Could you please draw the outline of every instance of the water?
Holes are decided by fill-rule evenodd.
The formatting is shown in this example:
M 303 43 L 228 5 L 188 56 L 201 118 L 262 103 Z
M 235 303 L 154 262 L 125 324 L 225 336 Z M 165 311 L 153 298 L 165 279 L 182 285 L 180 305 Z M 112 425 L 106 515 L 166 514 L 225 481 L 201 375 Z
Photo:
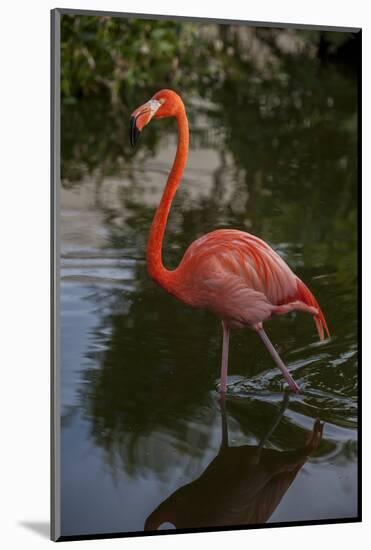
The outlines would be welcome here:
M 71 143 L 84 143 L 79 131 L 62 149 L 65 175 L 60 199 L 61 269 L 62 535 L 142 531 L 146 527 L 163 529 L 286 522 L 355 517 L 357 513 L 357 392 L 356 201 L 355 81 L 337 69 L 322 74 L 322 88 L 302 95 L 298 83 L 289 91 L 256 85 L 249 92 L 252 101 L 244 110 L 233 109 L 233 99 L 220 93 L 219 102 L 204 104 L 190 107 L 192 145 L 186 172 L 172 208 L 164 245 L 165 266 L 176 266 L 187 246 L 197 237 L 216 228 L 231 227 L 252 232 L 271 244 L 313 291 L 325 313 L 332 338 L 320 344 L 312 318 L 301 313 L 280 317 L 268 322 L 265 329 L 304 392 L 285 399 L 281 376 L 259 339 L 249 330 L 232 332 L 226 407 L 220 405 L 217 392 L 221 351 L 221 325 L 210 313 L 187 308 L 154 284 L 146 274 L 145 248 L 149 227 L 176 149 L 172 123 L 156 121 L 144 132 L 136 152 L 130 152 L 125 141 L 128 120 L 120 121 L 122 132 L 111 126 L 103 107 L 87 105 L 79 109 L 94 140 L 76 161 Z M 106 159 L 99 156 L 99 143 L 111 130 L 123 146 L 100 171 L 97 167 Z M 267 101 L 259 108 L 262 97 L 277 98 L 267 116 Z M 64 110 L 66 121 L 73 107 Z M 318 422 L 323 423 L 322 439 Z

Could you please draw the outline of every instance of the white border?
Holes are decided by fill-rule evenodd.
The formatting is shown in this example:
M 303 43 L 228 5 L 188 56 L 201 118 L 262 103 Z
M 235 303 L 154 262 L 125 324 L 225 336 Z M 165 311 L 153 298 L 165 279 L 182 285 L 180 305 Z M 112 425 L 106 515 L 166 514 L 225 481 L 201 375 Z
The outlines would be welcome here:
M 367 284 L 370 266 L 366 248 L 370 229 L 366 209 L 370 202 L 370 162 L 370 110 L 367 99 L 371 97 L 370 70 L 371 19 L 364 0 L 339 3 L 312 0 L 305 3 L 284 0 L 276 1 L 244 2 L 232 0 L 218 4 L 210 0 L 178 3 L 160 0 L 152 1 L 137 0 L 132 4 L 116 0 L 85 0 L 56 3 L 45 0 L 34 2 L 19 0 L 16 5 L 8 2 L 2 7 L 2 27 L 0 35 L 1 99 L 1 189 L 0 214 L 2 251 L 1 274 L 1 312 L 2 340 L 0 360 L 2 377 L 0 407 L 1 449 L 1 543 L 6 548 L 37 548 L 54 543 L 23 524 L 30 522 L 43 524 L 49 520 L 49 268 L 49 190 L 50 168 L 49 148 L 50 38 L 50 9 L 58 7 L 120 11 L 263 21 L 276 21 L 341 26 L 363 27 L 363 106 L 364 194 L 363 199 L 364 221 L 364 333 L 367 329 L 371 308 Z M 364 416 L 364 524 L 337 525 L 245 531 L 97 541 L 70 542 L 70 546 L 119 545 L 156 550 L 176 546 L 186 549 L 191 544 L 212 544 L 214 548 L 230 545 L 240 548 L 251 545 L 278 550 L 292 548 L 311 549 L 332 544 L 339 550 L 362 544 L 363 538 L 370 538 L 369 525 L 370 513 L 367 507 L 367 495 L 370 484 L 367 466 L 370 448 L 367 428 L 370 411 L 366 391 L 370 388 L 369 363 L 370 354 L 364 345 L 363 370 Z

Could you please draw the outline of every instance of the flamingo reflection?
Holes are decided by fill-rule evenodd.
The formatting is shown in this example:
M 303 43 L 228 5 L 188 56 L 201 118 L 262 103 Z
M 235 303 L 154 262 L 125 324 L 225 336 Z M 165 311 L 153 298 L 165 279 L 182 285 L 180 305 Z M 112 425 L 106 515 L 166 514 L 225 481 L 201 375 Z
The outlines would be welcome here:
M 282 452 L 264 447 L 282 418 L 288 403 L 287 393 L 276 421 L 257 446 L 246 445 L 235 447 L 229 446 L 227 421 L 224 398 L 221 402 L 222 430 L 222 440 L 219 452 L 199 478 L 178 489 L 158 506 L 148 517 L 144 525 L 144 530 L 155 530 L 164 523 L 172 523 L 177 529 L 190 528 L 260 524 L 265 523 L 273 513 L 309 456 L 318 448 L 322 438 L 323 424 L 317 419 L 303 446 L 295 450 Z

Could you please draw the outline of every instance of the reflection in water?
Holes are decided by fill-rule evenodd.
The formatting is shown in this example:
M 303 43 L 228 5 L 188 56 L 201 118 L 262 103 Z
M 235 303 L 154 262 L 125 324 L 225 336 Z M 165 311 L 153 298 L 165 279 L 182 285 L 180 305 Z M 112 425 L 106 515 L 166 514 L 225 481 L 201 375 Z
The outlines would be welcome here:
M 258 524 L 265 523 L 277 507 L 310 454 L 317 450 L 322 438 L 323 424 L 317 419 L 303 446 L 293 451 L 281 451 L 263 448 L 279 423 L 288 404 L 288 395 L 286 394 L 281 410 L 273 426 L 256 446 L 247 445 L 235 447 L 229 445 L 225 400 L 221 398 L 222 432 L 222 441 L 218 454 L 196 480 L 178 489 L 155 509 L 147 518 L 144 526 L 145 530 L 155 530 L 164 523 L 172 523 L 177 529 L 219 526 L 234 526 L 246 524 Z

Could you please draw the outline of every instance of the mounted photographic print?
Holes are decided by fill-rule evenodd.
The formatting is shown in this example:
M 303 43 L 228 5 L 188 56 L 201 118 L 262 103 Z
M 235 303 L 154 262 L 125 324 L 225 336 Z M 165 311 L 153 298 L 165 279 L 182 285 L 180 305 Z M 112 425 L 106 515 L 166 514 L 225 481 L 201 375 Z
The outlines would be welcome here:
M 61 540 L 178 533 L 361 521 L 360 498 L 359 423 L 360 372 L 358 368 L 359 298 L 357 245 L 359 241 L 361 30 L 357 29 L 57 9 L 52 16 L 52 539 Z

